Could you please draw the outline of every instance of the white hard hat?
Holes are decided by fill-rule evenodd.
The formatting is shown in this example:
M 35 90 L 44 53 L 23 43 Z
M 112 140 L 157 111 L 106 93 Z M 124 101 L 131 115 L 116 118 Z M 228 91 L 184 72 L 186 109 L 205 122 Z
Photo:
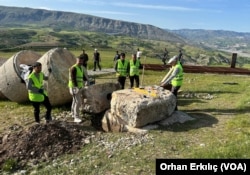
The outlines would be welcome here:
M 170 59 L 168 62 L 169 65 L 171 63 L 178 60 L 176 59 L 178 58 L 176 55 L 171 58 Z
M 93 49 L 96 51 L 97 51 L 97 48 Z

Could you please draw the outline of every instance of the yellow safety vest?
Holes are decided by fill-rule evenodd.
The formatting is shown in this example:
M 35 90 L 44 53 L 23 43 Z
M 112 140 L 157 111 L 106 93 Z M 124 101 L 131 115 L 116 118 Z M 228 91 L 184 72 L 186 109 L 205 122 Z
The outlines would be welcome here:
M 175 86 L 181 86 L 183 81 L 183 68 L 180 63 L 179 60 L 178 62 L 174 67 L 174 69 L 179 69 L 179 73 L 178 74 L 171 82 L 172 85 Z
M 139 65 L 139 60 L 136 60 L 134 65 L 134 60 L 130 60 L 130 76 L 138 75 L 139 77 L 139 69 L 140 63 Z
M 124 60 L 124 65 L 121 60 L 118 60 L 117 62 L 118 66 L 117 64 L 117 70 L 118 72 L 116 74 L 117 78 L 119 76 L 126 77 L 127 75 L 128 63 L 130 63 L 126 60 Z
M 33 72 L 29 75 L 30 76 L 28 77 L 30 82 L 30 78 L 33 82 L 33 85 L 32 86 L 37 88 L 39 89 L 43 88 L 43 80 L 44 76 L 43 73 L 39 73 L 39 78 L 36 77 L 34 72 Z M 44 94 L 39 93 L 35 92 L 34 92 L 31 90 L 28 91 L 29 100 L 33 102 L 43 102 L 44 100 Z M 47 95 L 47 92 L 44 91 L 45 95 Z
M 69 79 L 68 86 L 69 88 L 73 88 L 74 86 L 73 82 L 71 78 L 71 68 L 75 67 L 76 69 L 76 76 L 77 86 L 78 88 L 82 88 L 84 86 L 83 79 L 84 73 L 83 69 L 82 69 L 76 64 L 72 66 L 69 70 Z

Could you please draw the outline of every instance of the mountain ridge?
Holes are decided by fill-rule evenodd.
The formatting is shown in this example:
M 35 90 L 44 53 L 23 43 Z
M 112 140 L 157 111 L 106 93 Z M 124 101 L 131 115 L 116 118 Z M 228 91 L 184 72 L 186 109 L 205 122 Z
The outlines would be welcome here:
M 233 52 L 240 52 L 249 57 L 250 53 L 250 33 L 234 32 L 235 31 L 217 30 L 195 29 L 182 29 L 176 30 L 162 29 L 149 24 L 143 24 L 99 17 L 90 15 L 71 12 L 57 11 L 41 9 L 36 9 L 25 7 L 14 7 L 0 6 L 0 27 L 25 27 L 50 28 L 55 32 L 63 30 L 83 31 L 98 32 L 113 35 L 124 35 L 138 39 L 145 39 L 163 41 L 182 45 L 193 45 L 205 49 L 212 49 Z
M 110 19 L 83 14 L 70 12 L 56 11 L 40 9 L 36 9 L 24 7 L 14 7 L 0 6 L 0 26 L 17 25 L 34 25 L 45 27 L 49 27 L 57 29 L 60 28 L 67 29 L 82 30 L 98 32 L 111 33 L 118 33 L 134 37 L 157 40 L 170 41 L 185 43 L 185 41 L 180 37 L 172 33 L 158 27 L 152 25 L 146 24 L 142 24 L 131 22 Z

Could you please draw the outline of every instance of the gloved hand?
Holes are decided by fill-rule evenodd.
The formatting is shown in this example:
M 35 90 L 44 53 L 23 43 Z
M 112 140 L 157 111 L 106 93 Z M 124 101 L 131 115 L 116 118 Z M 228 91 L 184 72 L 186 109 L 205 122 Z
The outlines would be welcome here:
M 38 92 L 42 94 L 44 94 L 44 90 L 43 89 L 39 89 Z
M 77 94 L 79 92 L 79 88 L 77 87 L 75 87 L 72 89 L 73 93 L 73 94 Z
M 85 84 L 85 86 L 89 86 L 90 82 L 89 84 L 89 81 L 86 81 Z

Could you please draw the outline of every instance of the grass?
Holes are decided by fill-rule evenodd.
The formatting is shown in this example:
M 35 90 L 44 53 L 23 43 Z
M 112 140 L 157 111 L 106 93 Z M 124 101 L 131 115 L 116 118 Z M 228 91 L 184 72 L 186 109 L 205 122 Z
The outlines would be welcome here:
M 250 77 L 239 75 L 195 74 L 185 74 L 183 86 L 181 88 L 182 91 L 179 95 L 178 100 L 179 110 L 186 113 L 196 120 L 181 124 L 178 123 L 170 126 L 161 127 L 150 131 L 147 135 L 147 141 L 127 147 L 125 143 L 121 142 L 122 139 L 132 139 L 135 143 L 137 140 L 133 134 L 127 133 L 104 133 L 103 136 L 96 136 L 96 141 L 85 146 L 76 154 L 62 156 L 52 162 L 40 164 L 28 170 L 30 173 L 43 175 L 50 174 L 85 174 L 92 175 L 101 174 L 105 175 L 114 174 L 135 174 L 142 175 L 155 174 L 155 159 L 161 158 L 250 158 L 250 117 L 249 119 L 250 111 Z M 8 101 L 0 101 L 0 121 L 2 124 L 0 128 L 0 133 L 2 133 L 14 124 L 18 124 L 24 126 L 28 126 L 33 120 L 32 111 L 32 107 L 29 103 L 25 104 L 18 104 Z M 158 85 L 161 80 L 165 75 L 166 71 L 159 72 L 146 70 L 145 72 L 143 85 Z M 99 50 L 103 59 L 102 65 L 105 67 L 112 67 L 115 50 Z M 112 151 L 101 144 L 100 140 L 107 143 L 114 144 L 120 142 L 120 146 L 114 147 Z M 54 108 L 53 113 L 57 113 L 66 110 L 70 110 L 68 106 Z M 161 60 L 156 60 L 152 58 L 147 58 L 148 63 L 153 63 Z M 96 81 L 100 83 L 107 80 L 97 76 Z M 81 54 L 81 49 L 72 51 L 74 55 Z M 90 57 L 93 50 L 86 50 Z M 93 65 L 89 60 L 89 69 Z M 105 78 L 113 78 L 113 76 Z

